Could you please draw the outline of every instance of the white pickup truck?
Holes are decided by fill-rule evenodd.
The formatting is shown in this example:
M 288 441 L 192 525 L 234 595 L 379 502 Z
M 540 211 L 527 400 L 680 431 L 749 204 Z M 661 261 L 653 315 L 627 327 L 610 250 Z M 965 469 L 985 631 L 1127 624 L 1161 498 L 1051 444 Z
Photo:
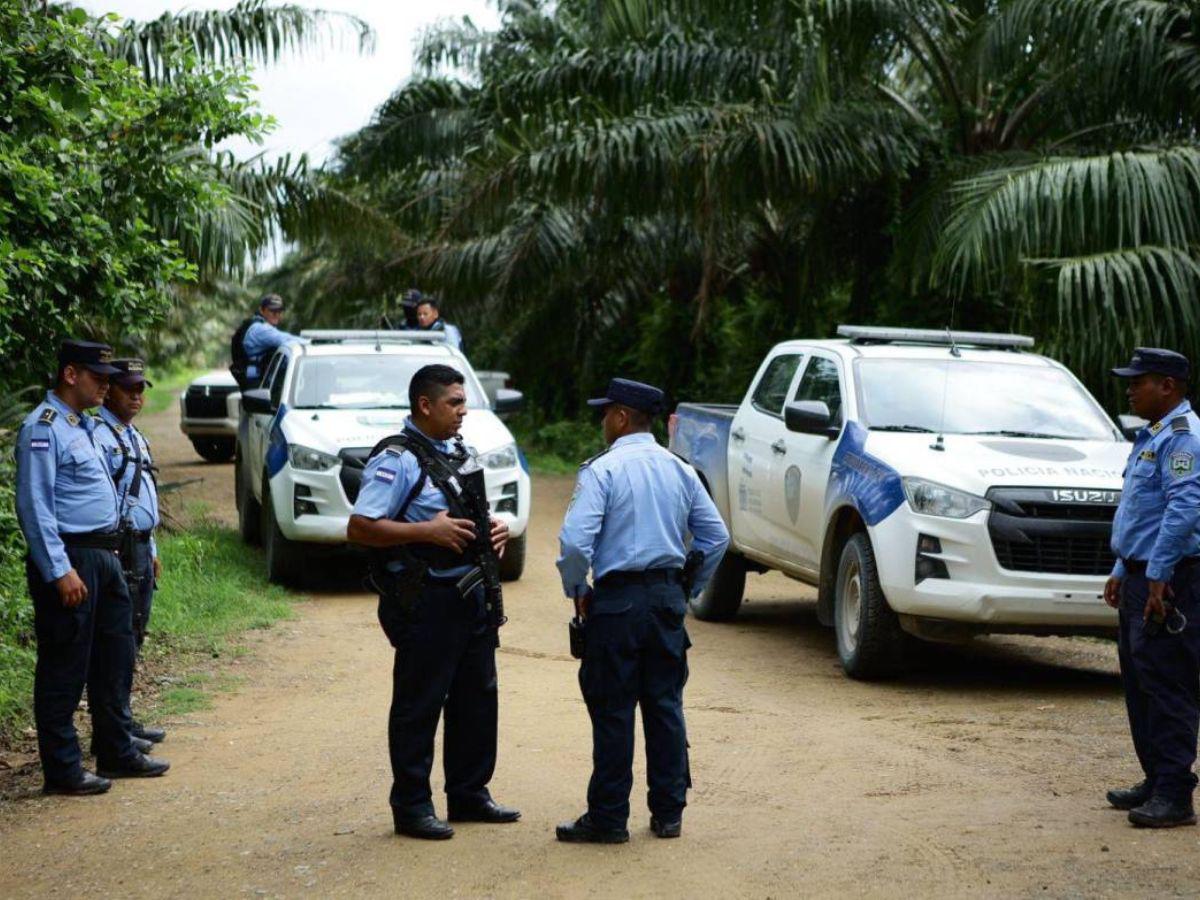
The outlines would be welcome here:
M 853 677 L 874 677 L 898 671 L 911 636 L 932 640 L 958 640 L 980 633 L 1112 634 L 1117 614 L 1103 603 L 1102 588 L 1114 562 L 1108 543 L 1129 447 L 1121 430 L 1075 377 L 1056 361 L 1028 352 L 1034 341 L 1022 336 L 841 326 L 841 340 L 788 341 L 769 352 L 739 407 L 682 403 L 671 421 L 671 448 L 696 466 L 732 533 L 731 548 L 710 584 L 691 606 L 704 619 L 731 619 L 741 605 L 747 572 L 775 569 L 818 588 L 818 620 L 834 627 L 842 666 Z

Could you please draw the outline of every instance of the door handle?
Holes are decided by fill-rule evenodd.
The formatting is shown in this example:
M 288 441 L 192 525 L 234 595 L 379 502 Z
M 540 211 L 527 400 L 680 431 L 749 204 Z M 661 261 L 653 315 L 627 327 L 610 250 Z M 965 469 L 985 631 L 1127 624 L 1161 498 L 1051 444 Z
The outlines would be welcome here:
M 771 449 L 777 454 L 784 455 L 788 451 L 785 443 L 781 438 L 771 445 Z
M 739 427 L 734 429 L 731 433 L 731 439 L 738 441 L 743 441 L 745 438 L 745 433 L 743 429 Z

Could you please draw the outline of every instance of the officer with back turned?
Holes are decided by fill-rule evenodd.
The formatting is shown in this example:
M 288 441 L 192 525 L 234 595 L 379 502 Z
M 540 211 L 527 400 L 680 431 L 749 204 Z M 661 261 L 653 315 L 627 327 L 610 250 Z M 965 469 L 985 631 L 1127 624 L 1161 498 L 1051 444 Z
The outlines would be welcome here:
M 435 815 L 430 782 L 437 723 L 444 710 L 444 768 L 449 820 L 500 824 L 517 821 L 521 813 L 495 803 L 488 789 L 496 761 L 497 729 L 496 630 L 502 622 L 496 561 L 508 538 L 508 526 L 488 516 L 482 469 L 456 439 L 467 411 L 463 375 L 447 365 L 429 365 L 417 370 L 409 386 L 411 414 L 402 433 L 380 443 L 366 465 L 359 494 L 348 527 L 348 540 L 374 549 L 371 581 L 380 595 L 379 620 L 396 651 L 388 734 L 393 780 L 390 798 L 396 833 L 424 839 L 452 838 L 454 828 Z
M 26 561 L 27 581 L 33 602 L 37 655 L 34 691 L 35 716 L 45 793 L 96 794 L 110 789 L 110 778 L 157 776 L 167 771 L 168 763 L 144 755 L 135 747 L 128 709 L 134 658 L 131 603 L 116 552 L 120 546 L 118 496 L 95 436 L 96 422 L 83 411 L 103 402 L 110 376 L 120 371 L 111 365 L 112 350 L 104 344 L 68 340 L 60 346 L 55 386 L 22 424 L 16 443 L 17 517 L 29 549 Z M 73 718 L 86 684 L 99 776 L 85 771 Z
M 1186 398 L 1191 368 L 1186 358 L 1169 350 L 1138 347 L 1129 366 L 1112 371 L 1128 381 L 1127 394 L 1132 412 L 1151 423 L 1137 433 L 1127 466 L 1121 500 L 1113 523 L 1112 548 L 1118 559 L 1105 588 L 1105 601 L 1119 610 L 1119 658 L 1130 729 L 1144 780 L 1132 788 L 1109 791 L 1107 798 L 1113 807 L 1127 811 L 1132 824 L 1143 827 L 1170 827 L 1197 823 L 1191 798 L 1198 780 L 1193 772 L 1200 717 L 1200 421 Z
M 584 643 L 579 679 L 593 728 L 593 770 L 587 793 L 587 813 L 557 829 L 558 840 L 572 842 L 620 843 L 628 840 L 629 797 L 632 785 L 635 708 L 640 705 L 645 734 L 650 828 L 660 838 L 678 837 L 690 779 L 682 695 L 687 676 L 687 648 L 691 645 L 683 623 L 688 597 L 700 593 L 722 558 L 730 536 L 693 467 L 658 444 L 650 430 L 654 417 L 663 411 L 664 393 L 651 386 L 618 378 L 611 381 L 605 397 L 588 402 L 604 409 L 603 430 L 608 450 L 584 464 L 560 534 L 561 554 L 558 563 L 564 588 L 584 622 Z M 594 576 L 594 590 L 587 585 L 589 568 Z M 691 532 L 691 553 L 684 543 Z
M 153 386 L 146 378 L 142 359 L 112 359 L 112 365 L 119 370 L 110 380 L 109 391 L 97 417 L 96 439 L 106 456 L 112 477 L 117 489 L 125 538 L 121 551 L 122 565 L 133 606 L 133 625 L 136 647 L 140 654 L 148 629 L 155 584 L 162 571 L 153 534 L 160 522 L 155 468 L 148 441 L 132 421 L 143 408 L 145 389 Z M 133 719 L 132 732 L 137 739 L 156 743 L 165 739 L 165 730 L 148 727 Z

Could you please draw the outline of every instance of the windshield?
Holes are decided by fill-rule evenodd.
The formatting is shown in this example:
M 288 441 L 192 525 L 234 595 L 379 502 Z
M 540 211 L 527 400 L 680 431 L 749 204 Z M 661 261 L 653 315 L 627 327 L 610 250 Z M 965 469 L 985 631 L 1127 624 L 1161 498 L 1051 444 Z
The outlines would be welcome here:
M 304 409 L 409 409 L 408 388 L 412 377 L 419 368 L 430 363 L 428 358 L 384 354 L 304 357 L 299 362 L 292 388 L 292 406 Z M 488 408 L 489 404 L 479 391 L 474 378 L 468 375 L 465 384 L 468 408 Z M 451 360 L 437 360 L 461 371 L 462 367 Z
M 1114 428 L 1089 395 L 1064 372 L 1056 368 L 964 360 L 863 359 L 858 366 L 864 424 L 874 430 L 1104 440 L 1116 440 Z

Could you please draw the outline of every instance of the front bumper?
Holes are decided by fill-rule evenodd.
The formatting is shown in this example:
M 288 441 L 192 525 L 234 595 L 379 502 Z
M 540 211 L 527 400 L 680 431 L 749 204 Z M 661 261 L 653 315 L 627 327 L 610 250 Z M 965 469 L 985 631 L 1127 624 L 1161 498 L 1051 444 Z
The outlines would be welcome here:
M 981 512 L 968 519 L 958 520 L 916 514 L 904 503 L 892 515 L 869 530 L 881 585 L 890 606 L 897 614 L 979 626 L 976 630 L 1021 633 L 1090 633 L 1116 627 L 1117 613 L 1103 602 L 1104 577 L 1004 570 L 1000 567 L 988 530 L 988 512 Z M 941 552 L 927 555 L 944 563 L 948 578 L 929 577 L 916 584 L 917 545 L 920 534 L 939 539 Z
M 224 436 L 237 438 L 240 413 L 240 393 L 234 392 L 224 398 L 224 411 L 222 415 L 214 416 L 189 416 L 186 390 L 179 396 L 180 412 L 180 429 L 186 436 Z
M 320 472 L 294 469 L 289 462 L 270 481 L 270 492 L 276 520 L 283 535 L 292 541 L 329 544 L 342 544 L 346 542 L 346 531 L 352 508 L 340 478 L 341 464 Z M 485 475 L 489 502 L 496 518 L 508 524 L 512 539 L 525 533 L 528 524 L 532 493 L 529 475 L 520 466 L 504 470 L 488 470 Z M 516 512 L 506 511 L 515 497 Z

